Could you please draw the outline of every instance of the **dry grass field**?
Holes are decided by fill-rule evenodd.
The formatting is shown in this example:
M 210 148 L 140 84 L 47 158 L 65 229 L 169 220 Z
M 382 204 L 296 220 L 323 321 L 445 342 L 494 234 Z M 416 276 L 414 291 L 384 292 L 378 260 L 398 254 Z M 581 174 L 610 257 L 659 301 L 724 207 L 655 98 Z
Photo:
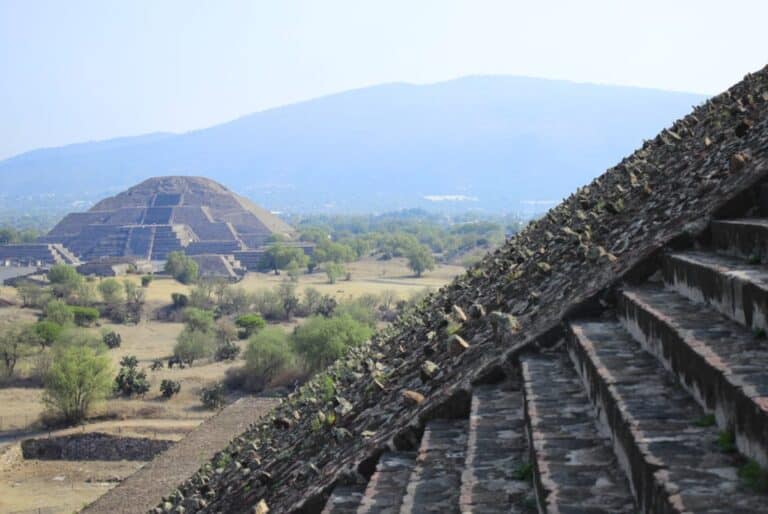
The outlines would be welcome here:
M 104 322 L 88 330 L 97 333 L 104 329 L 117 331 L 122 337 L 122 346 L 109 352 L 116 373 L 121 357 L 135 355 L 146 370 L 152 388 L 144 399 L 112 398 L 97 407 L 88 423 L 76 430 L 97 431 L 126 435 L 166 438 L 177 440 L 214 413 L 201 407 L 199 396 L 201 387 L 222 379 L 229 368 L 243 361 L 230 362 L 196 361 L 194 366 L 181 369 L 149 371 L 149 367 L 156 358 L 165 361 L 172 353 L 176 338 L 184 326 L 179 323 L 146 320 L 136 325 L 115 325 Z M 13 385 L 0 388 L 0 512 L 31 511 L 39 508 L 48 513 L 69 513 L 94 500 L 142 465 L 135 462 L 106 462 L 26 461 L 22 459 L 17 444 L 3 444 L 3 435 L 14 429 L 39 429 L 38 419 L 43 411 L 41 388 Z M 351 278 L 330 285 L 324 272 L 302 275 L 297 282 L 297 291 L 312 287 L 339 300 L 351 299 L 364 294 L 390 292 L 403 300 L 427 288 L 439 288 L 464 269 L 458 266 L 443 265 L 419 278 L 415 278 L 402 259 L 383 261 L 368 259 L 347 265 Z M 147 313 L 170 303 L 172 292 L 189 293 L 190 288 L 168 278 L 156 277 L 145 290 Z M 268 273 L 249 273 L 238 285 L 250 291 L 276 287 L 287 276 Z M 0 308 L 0 324 L 14 320 L 34 321 L 38 313 L 32 310 L 12 306 Z M 181 393 L 170 400 L 163 399 L 159 392 L 160 381 L 167 378 L 181 382 Z M 0 299 L 19 303 L 14 288 L 0 287 Z M 35 369 L 34 358 L 19 363 L 18 368 L 22 375 Z M 281 324 L 287 332 L 295 327 L 295 322 Z M 139 282 L 140 277 L 132 276 L 126 279 Z

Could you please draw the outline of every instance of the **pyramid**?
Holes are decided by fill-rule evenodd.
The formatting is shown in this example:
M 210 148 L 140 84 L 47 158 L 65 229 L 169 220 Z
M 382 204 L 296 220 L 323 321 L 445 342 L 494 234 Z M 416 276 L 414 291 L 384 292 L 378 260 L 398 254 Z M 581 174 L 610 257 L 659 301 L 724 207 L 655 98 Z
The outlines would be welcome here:
M 260 247 L 274 234 L 291 237 L 294 229 L 274 215 L 215 182 L 201 177 L 170 176 L 151 178 L 115 196 L 102 200 L 86 212 L 69 214 L 50 231 L 40 242 L 62 244 L 83 260 L 92 260 L 109 257 L 134 257 L 151 260 L 164 260 L 171 251 L 183 250 L 190 255 L 214 254 L 223 255 Z

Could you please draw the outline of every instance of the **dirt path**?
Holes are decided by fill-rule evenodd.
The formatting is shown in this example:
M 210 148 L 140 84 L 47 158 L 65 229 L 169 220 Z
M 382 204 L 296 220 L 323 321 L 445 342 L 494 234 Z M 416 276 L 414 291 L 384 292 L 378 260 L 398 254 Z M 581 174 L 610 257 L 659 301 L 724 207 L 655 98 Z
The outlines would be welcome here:
M 169 493 L 228 443 L 231 439 L 244 431 L 277 403 L 277 399 L 248 397 L 239 400 L 204 422 L 171 448 L 157 457 L 93 503 L 82 510 L 82 514 L 143 514 L 158 504 L 163 496 Z

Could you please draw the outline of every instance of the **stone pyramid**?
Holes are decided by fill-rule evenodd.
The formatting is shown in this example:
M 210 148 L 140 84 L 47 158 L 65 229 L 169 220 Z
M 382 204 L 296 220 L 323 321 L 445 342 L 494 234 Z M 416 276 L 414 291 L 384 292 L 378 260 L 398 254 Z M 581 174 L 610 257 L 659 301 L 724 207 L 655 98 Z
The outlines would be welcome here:
M 40 242 L 62 244 L 83 260 L 92 260 L 107 257 L 131 256 L 152 260 L 164 260 L 170 251 L 183 250 L 189 255 L 212 254 L 228 254 L 262 246 L 273 233 L 289 237 L 294 233 L 291 227 L 274 215 L 215 182 L 201 177 L 170 176 L 149 179 L 115 196 L 103 200 L 86 212 L 69 214 L 42 238 Z

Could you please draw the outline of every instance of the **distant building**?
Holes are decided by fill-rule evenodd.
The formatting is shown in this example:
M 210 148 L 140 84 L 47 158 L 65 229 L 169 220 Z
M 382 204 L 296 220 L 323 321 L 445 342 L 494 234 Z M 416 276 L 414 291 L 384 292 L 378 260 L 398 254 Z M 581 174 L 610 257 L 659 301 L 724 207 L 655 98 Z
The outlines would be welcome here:
M 293 228 L 273 214 L 211 180 L 199 177 L 170 176 L 149 179 L 115 196 L 103 200 L 86 212 L 69 214 L 35 244 L 15 245 L 0 245 L 0 263 L 10 266 L 29 265 L 46 267 L 59 263 L 78 265 L 82 273 L 109 276 L 124 273 L 144 262 L 150 262 L 157 270 L 171 251 L 182 251 L 200 263 L 202 276 L 241 277 L 245 270 L 256 269 L 273 236 L 291 239 L 295 234 Z M 310 243 L 286 242 L 301 247 L 309 255 L 315 246 Z

